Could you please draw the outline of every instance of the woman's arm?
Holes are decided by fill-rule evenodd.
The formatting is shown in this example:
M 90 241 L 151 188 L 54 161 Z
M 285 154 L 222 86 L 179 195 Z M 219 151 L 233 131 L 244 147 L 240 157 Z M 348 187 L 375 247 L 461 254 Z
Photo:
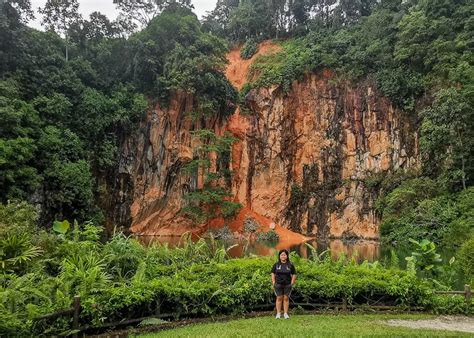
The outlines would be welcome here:
M 294 285 L 296 281 L 296 274 L 292 274 L 291 285 Z
M 273 273 L 271 274 L 272 278 L 272 283 L 274 286 L 276 282 L 275 279 L 275 273 Z

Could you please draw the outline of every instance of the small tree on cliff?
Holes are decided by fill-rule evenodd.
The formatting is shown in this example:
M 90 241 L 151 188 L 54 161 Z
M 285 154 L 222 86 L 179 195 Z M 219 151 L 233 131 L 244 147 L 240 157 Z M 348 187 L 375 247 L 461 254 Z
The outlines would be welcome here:
M 192 219 L 197 223 L 202 223 L 207 222 L 211 219 L 221 217 L 225 219 L 230 219 L 234 217 L 242 206 L 238 203 L 231 200 L 232 194 L 229 188 L 231 174 L 228 168 L 228 164 L 230 156 L 230 148 L 235 139 L 227 133 L 223 136 L 217 136 L 212 130 L 202 129 L 197 131 L 193 132 L 193 136 L 199 140 L 200 145 L 195 149 L 194 160 L 189 163 L 184 169 L 197 178 L 197 188 L 186 195 L 187 205 L 181 210 L 184 214 Z

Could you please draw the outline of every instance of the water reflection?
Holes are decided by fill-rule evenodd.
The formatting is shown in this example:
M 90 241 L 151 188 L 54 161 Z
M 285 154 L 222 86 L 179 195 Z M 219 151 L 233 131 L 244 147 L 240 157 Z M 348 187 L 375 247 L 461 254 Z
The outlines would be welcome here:
M 314 251 L 319 255 L 329 250 L 332 259 L 336 260 L 343 253 L 350 258 L 354 257 L 359 261 L 367 260 L 372 262 L 380 259 L 380 243 L 376 241 L 361 240 L 355 241 L 345 241 L 338 239 L 323 241 L 313 240 L 286 248 L 287 249 L 305 258 L 310 258 Z M 250 254 L 262 256 L 268 256 L 277 255 L 278 250 L 281 246 L 277 243 L 259 242 L 255 240 L 242 240 L 240 241 L 228 241 L 224 242 L 226 247 L 231 247 L 228 252 L 231 257 L 242 257 Z M 154 243 L 167 243 L 171 247 L 175 247 L 183 245 L 184 241 L 180 237 L 174 236 L 141 236 L 137 238 L 144 244 L 147 245 Z M 311 249 L 312 246 L 315 250 Z

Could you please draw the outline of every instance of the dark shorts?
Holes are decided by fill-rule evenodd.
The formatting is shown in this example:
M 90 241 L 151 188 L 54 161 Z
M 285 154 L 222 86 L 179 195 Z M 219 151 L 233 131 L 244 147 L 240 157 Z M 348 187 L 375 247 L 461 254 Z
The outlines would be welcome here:
M 274 291 L 276 296 L 290 295 L 292 288 L 291 284 L 286 285 L 280 284 L 275 284 L 274 287 Z

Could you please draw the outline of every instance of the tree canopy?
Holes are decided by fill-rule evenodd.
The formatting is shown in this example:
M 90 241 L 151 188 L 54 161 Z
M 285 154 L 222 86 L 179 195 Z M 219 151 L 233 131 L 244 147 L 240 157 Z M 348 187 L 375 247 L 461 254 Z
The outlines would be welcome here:
M 226 44 L 220 39 L 202 31 L 197 17 L 187 8 L 169 3 L 142 31 L 132 34 L 128 39 L 118 23 L 109 21 L 102 13 L 94 12 L 85 20 L 78 15 L 78 1 L 49 1 L 40 11 L 48 30 L 43 32 L 27 27 L 24 23 L 31 17 L 29 1 L 8 1 L 1 4 L 2 26 L 0 33 L 1 54 L 0 83 L 0 177 L 0 199 L 3 203 L 10 199 L 26 199 L 42 206 L 41 222 L 49 222 L 56 218 L 76 218 L 80 221 L 92 218 L 101 219 L 96 200 L 100 190 L 96 178 L 113 170 L 117 163 L 119 147 L 124 138 L 132 132 L 144 115 L 150 101 L 160 100 L 164 106 L 176 91 L 185 91 L 196 94 L 195 108 L 203 114 L 229 114 L 229 102 L 236 99 L 236 91 L 228 82 L 222 73 L 225 63 Z

